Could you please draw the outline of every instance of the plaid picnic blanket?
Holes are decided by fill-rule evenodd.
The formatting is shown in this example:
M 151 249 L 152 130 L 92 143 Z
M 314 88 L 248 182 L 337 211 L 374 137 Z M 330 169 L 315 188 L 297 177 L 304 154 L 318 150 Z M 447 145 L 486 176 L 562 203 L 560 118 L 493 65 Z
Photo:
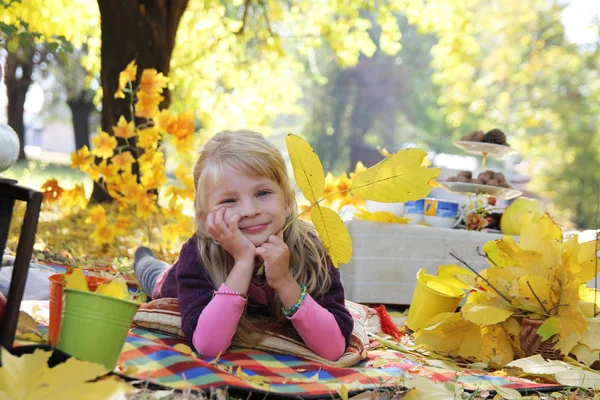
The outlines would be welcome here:
M 129 334 L 119 359 L 119 369 L 127 376 L 178 389 L 197 389 L 208 391 L 213 388 L 270 393 L 275 395 L 307 398 L 337 396 L 343 385 L 349 393 L 388 387 L 403 387 L 405 381 L 417 376 L 423 376 L 438 382 L 456 382 L 469 391 L 482 390 L 495 391 L 497 387 L 509 388 L 530 392 L 561 388 L 561 386 L 471 369 L 451 369 L 443 365 L 437 366 L 425 365 L 427 360 L 422 359 L 416 361 L 399 351 L 387 349 L 373 349 L 367 351 L 367 357 L 353 368 L 336 368 L 297 357 L 244 348 L 233 348 L 217 359 L 199 357 L 183 340 L 157 332 L 134 327 Z M 48 303 L 39 302 L 33 314 L 44 330 L 43 312 Z M 17 344 L 25 343 L 17 339 Z
M 413 361 L 401 352 L 392 350 L 369 350 L 365 360 L 353 368 L 335 368 L 288 355 L 275 354 L 251 349 L 233 348 L 218 359 L 200 358 L 179 339 L 135 327 L 130 333 L 119 360 L 136 377 L 179 389 L 188 388 L 207 390 L 214 387 L 224 387 L 304 397 L 320 397 L 334 395 L 344 386 L 350 392 L 389 387 L 402 387 L 404 382 L 414 376 L 423 376 L 435 381 L 460 383 L 467 390 L 484 390 L 495 391 L 497 386 L 521 390 L 538 391 L 561 386 L 538 383 L 530 380 L 473 370 L 451 370 L 441 367 L 424 366 L 422 362 Z

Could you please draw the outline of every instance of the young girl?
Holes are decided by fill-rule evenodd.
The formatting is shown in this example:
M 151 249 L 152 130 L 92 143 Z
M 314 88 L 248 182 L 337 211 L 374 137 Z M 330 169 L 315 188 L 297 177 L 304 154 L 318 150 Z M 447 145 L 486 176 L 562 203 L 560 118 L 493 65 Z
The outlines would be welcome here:
M 337 360 L 348 346 L 354 321 L 345 307 L 344 293 L 339 272 L 332 264 L 312 225 L 298 219 L 282 232 L 283 228 L 298 215 L 295 194 L 290 186 L 283 157 L 276 147 L 255 131 L 222 131 L 207 142 L 200 154 L 193 171 L 196 193 L 195 199 L 197 231 L 183 246 L 178 259 L 172 267 L 157 259 L 150 249 L 142 247 L 136 251 L 134 269 L 144 290 L 155 298 L 178 297 L 182 320 L 182 330 L 201 354 L 212 358 L 228 348 L 237 329 L 239 335 L 249 335 L 256 330 L 244 317 L 244 313 L 267 316 L 277 321 L 290 320 L 305 344 L 317 354 L 329 360 Z M 264 273 L 258 273 L 264 264 Z

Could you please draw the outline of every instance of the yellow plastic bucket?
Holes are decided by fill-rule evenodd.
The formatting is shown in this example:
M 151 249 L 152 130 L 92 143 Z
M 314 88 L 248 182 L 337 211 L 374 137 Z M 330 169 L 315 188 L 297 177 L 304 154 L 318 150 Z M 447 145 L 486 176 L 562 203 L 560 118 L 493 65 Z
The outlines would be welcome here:
M 433 317 L 441 313 L 454 312 L 466 294 L 459 288 L 449 285 L 440 280 L 437 276 L 426 274 L 424 269 L 420 269 L 417 274 L 416 284 L 409 310 L 406 322 L 406 326 L 413 331 L 424 328 L 428 326 L 428 321 Z

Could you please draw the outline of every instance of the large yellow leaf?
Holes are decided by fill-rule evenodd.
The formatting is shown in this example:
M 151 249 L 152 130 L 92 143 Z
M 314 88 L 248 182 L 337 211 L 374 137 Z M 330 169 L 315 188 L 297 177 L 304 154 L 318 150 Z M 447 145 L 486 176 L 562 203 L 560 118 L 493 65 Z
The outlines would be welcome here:
M 579 245 L 578 260 L 579 265 L 580 263 L 580 271 L 578 275 L 581 278 L 582 282 L 587 282 L 591 280 L 597 274 L 596 268 L 598 267 L 597 263 L 596 248 L 596 241 L 589 241 L 591 242 L 586 242 Z
M 106 399 L 118 394 L 130 392 L 134 388 L 122 382 L 111 379 L 101 380 L 94 382 L 87 382 L 104 375 L 108 372 L 102 365 L 78 360 L 74 356 L 50 369 L 47 364 L 52 352 L 38 349 L 31 354 L 26 354 L 16 358 L 5 349 L 1 348 L 3 366 L 0 369 L 0 398 L 7 400 L 28 400 L 39 399 L 50 400 L 82 398 L 83 392 L 86 399 Z
M 552 301 L 551 294 L 552 282 L 542 277 L 530 275 L 525 276 L 522 276 L 518 279 L 520 295 L 519 300 L 522 304 L 539 308 L 540 312 L 543 311 L 540 305 L 540 301 L 547 312 L 557 304 Z
M 441 170 L 437 168 L 423 168 L 421 164 L 427 153 L 421 149 L 409 148 L 398 152 L 384 159 L 380 162 L 355 176 L 350 186 L 350 192 L 354 195 L 364 199 L 382 202 L 402 202 L 418 200 L 426 196 L 431 191 L 432 187 L 429 182 L 440 175 Z
M 497 240 L 489 241 L 485 243 L 483 247 L 483 251 L 489 258 L 488 262 L 491 266 L 504 267 L 515 266 L 515 261 L 511 258 L 503 251 L 498 247 L 498 243 L 503 239 L 499 239 Z
M 429 320 L 430 326 L 416 331 L 414 335 L 415 344 L 422 346 L 442 354 L 456 355 L 463 342 L 466 332 L 476 325 L 461 318 L 460 313 L 443 313 L 435 316 Z
M 358 211 L 360 212 L 354 214 L 354 219 L 373 221 L 384 223 L 393 223 L 406 224 L 412 219 L 403 217 L 399 217 L 392 213 L 388 211 L 382 211 L 370 212 L 366 210 L 362 209 Z
M 74 289 L 85 291 L 89 291 L 86 278 L 84 273 L 81 268 L 73 268 L 71 272 L 65 275 L 65 286 L 69 288 Z
M 289 133 L 286 138 L 286 143 L 293 169 L 296 183 L 302 192 L 305 198 L 313 204 L 317 202 L 323 193 L 325 186 L 325 177 L 320 159 L 308 142 L 296 135 Z
M 539 259 L 532 271 L 541 271 L 545 272 L 535 274 L 551 279 L 556 269 L 560 265 L 563 239 L 561 228 L 552 219 L 549 214 L 545 214 L 540 218 L 533 214 L 529 213 L 523 217 L 523 223 L 519 240 L 519 248 L 525 251 L 531 251 L 540 254 Z
M 472 286 L 468 285 L 463 281 L 467 280 L 468 281 L 472 279 L 475 275 L 472 271 L 454 264 L 450 264 L 448 265 L 442 265 L 438 266 L 437 275 L 444 283 L 457 287 L 461 289 L 471 289 Z
M 352 256 L 352 243 L 350 235 L 341 217 L 334 211 L 327 207 L 323 207 L 316 205 L 310 211 L 310 217 L 335 267 L 349 262 Z
M 405 400 L 454 400 L 461 397 L 458 393 L 459 384 L 455 387 L 447 382 L 446 383 L 434 381 L 426 377 L 418 376 L 410 380 L 406 380 L 402 383 L 411 390 L 401 397 Z
M 102 294 L 120 299 L 126 299 L 130 297 L 128 289 L 127 284 L 124 278 L 120 277 L 116 277 L 108 283 L 103 283 L 98 286 L 96 293 Z
M 504 321 L 510 317 L 515 311 L 503 308 L 502 308 L 471 303 L 462 307 L 461 312 L 464 319 L 478 325 L 493 325 Z
M 600 360 L 600 350 L 591 350 L 587 345 L 577 344 L 571 351 L 572 354 L 574 354 L 577 360 L 587 366 L 589 366 L 596 361 Z
M 564 385 L 579 388 L 600 389 L 600 374 L 596 372 L 579 369 L 573 369 L 558 372 L 554 375 L 557 382 Z
M 458 355 L 468 360 L 487 362 L 494 368 L 499 368 L 504 366 L 508 363 L 513 360 L 513 351 L 512 346 L 503 327 L 499 325 L 492 325 L 479 328 L 477 325 L 472 325 L 472 328 L 467 331 L 463 339 L 463 343 L 458 352 Z

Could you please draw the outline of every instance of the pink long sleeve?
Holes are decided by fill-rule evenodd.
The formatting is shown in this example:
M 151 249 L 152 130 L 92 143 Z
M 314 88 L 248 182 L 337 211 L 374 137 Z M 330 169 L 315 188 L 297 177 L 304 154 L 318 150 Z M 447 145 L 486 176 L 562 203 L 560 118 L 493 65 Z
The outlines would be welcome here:
M 337 322 L 333 315 L 326 309 L 319 305 L 310 295 L 306 295 L 305 299 L 299 308 L 293 316 L 289 318 L 306 345 L 315 353 L 324 358 L 333 361 L 338 360 L 345 351 L 345 339 Z
M 221 352 L 225 352 L 230 345 L 240 319 L 243 313 L 247 300 L 241 296 L 235 295 L 216 294 L 211 300 L 200 315 L 195 329 L 193 335 L 192 342 L 196 350 L 206 357 L 215 357 Z M 223 283 L 218 291 L 232 293 L 234 292 Z

